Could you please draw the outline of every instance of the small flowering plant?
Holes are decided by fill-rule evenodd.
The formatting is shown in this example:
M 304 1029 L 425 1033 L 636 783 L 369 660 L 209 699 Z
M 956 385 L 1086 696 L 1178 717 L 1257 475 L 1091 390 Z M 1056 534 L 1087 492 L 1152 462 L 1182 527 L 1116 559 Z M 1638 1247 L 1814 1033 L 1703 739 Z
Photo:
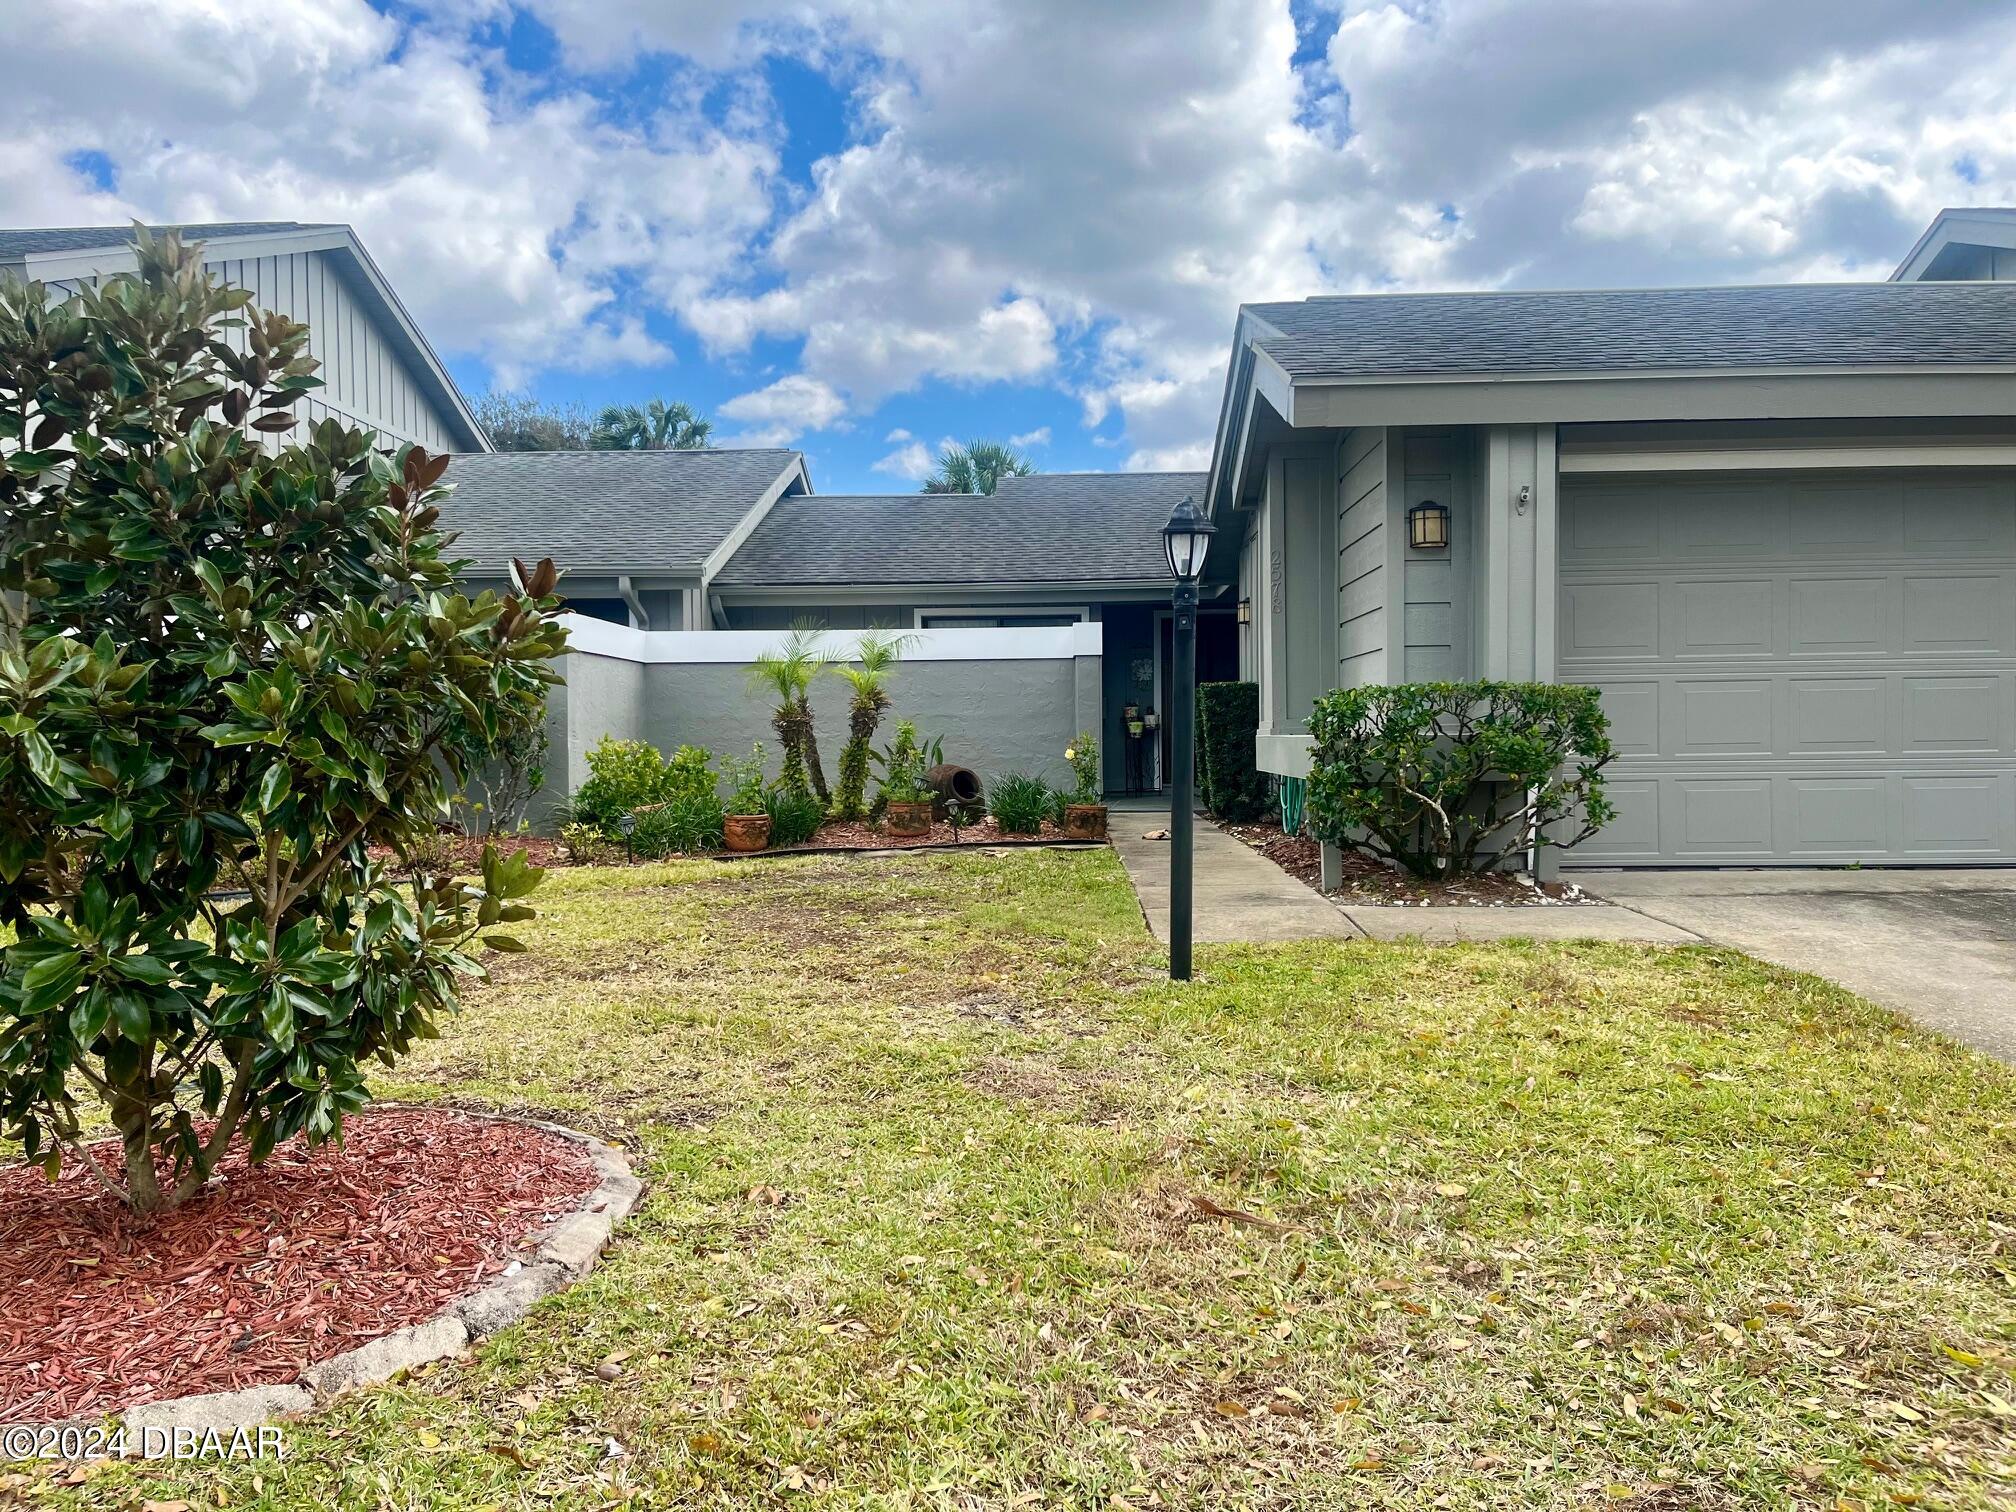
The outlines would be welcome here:
M 1080 731 L 1064 754 L 1072 769 L 1075 781 L 1071 802 L 1094 806 L 1099 803 L 1100 785 L 1099 751 L 1096 737 L 1090 730 Z

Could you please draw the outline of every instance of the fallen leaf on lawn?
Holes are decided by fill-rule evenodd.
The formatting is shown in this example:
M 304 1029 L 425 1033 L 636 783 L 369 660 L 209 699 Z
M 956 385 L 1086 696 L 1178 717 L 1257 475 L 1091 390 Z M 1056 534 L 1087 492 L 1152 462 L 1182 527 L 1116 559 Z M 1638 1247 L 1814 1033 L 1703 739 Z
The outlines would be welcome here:
M 1384 1461 L 1378 1458 L 1365 1458 L 1353 1463 L 1350 1468 L 1355 1471 L 1378 1471 L 1384 1468 Z
M 1356 1410 L 1362 1403 L 1362 1397 L 1352 1396 L 1334 1400 L 1331 1405 L 1333 1412 L 1342 1413 Z
M 1277 1399 L 1268 1403 L 1267 1410 L 1270 1415 L 1292 1418 L 1300 1418 L 1305 1416 L 1304 1409 L 1295 1402 Z
M 1456 1183 L 1440 1183 L 1436 1188 L 1437 1195 L 1452 1199 L 1466 1197 L 1469 1189 L 1464 1185 Z
M 1981 1356 L 1949 1345 L 1941 1344 L 1941 1349 L 1948 1357 L 1968 1368 L 1978 1368 L 1986 1364 L 1986 1360 Z
M 750 1188 L 746 1194 L 749 1201 L 763 1205 L 782 1206 L 786 1200 L 785 1194 L 778 1188 L 765 1184 L 759 1184 Z
M 1214 1403 L 1213 1410 L 1221 1416 L 1236 1419 L 1242 1419 L 1249 1416 L 1248 1410 L 1241 1404 L 1235 1401 L 1226 1400 Z
M 703 1431 L 690 1436 L 688 1440 L 689 1447 L 696 1453 L 711 1455 L 720 1451 L 723 1446 L 720 1438 L 712 1433 Z
M 499 1442 L 486 1445 L 487 1451 L 512 1463 L 522 1470 L 531 1470 L 535 1468 L 535 1462 L 530 1459 L 517 1447 L 508 1443 Z

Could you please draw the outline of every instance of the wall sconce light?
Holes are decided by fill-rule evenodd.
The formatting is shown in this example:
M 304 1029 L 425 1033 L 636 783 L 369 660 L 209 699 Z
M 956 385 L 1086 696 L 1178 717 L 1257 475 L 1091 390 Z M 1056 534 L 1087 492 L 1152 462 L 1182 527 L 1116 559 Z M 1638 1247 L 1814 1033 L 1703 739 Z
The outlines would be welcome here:
M 1417 549 L 1444 549 L 1450 545 L 1450 510 L 1445 506 L 1430 499 L 1410 508 L 1407 515 L 1410 545 Z
M 1236 624 L 1243 626 L 1250 625 L 1252 621 L 1252 604 L 1250 598 L 1242 598 L 1237 602 L 1236 615 Z

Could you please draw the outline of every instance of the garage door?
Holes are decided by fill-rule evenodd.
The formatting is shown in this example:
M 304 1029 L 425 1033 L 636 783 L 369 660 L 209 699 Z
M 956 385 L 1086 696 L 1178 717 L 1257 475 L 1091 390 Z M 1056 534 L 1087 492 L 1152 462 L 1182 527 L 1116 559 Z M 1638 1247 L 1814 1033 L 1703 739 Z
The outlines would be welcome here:
M 1563 857 L 1566 864 L 1960 864 L 2016 861 L 2016 478 L 2006 474 L 1725 475 L 1712 481 L 1564 481 L 1560 549 L 1558 677 L 1600 687 L 1620 754 L 1609 784 L 1620 814 L 1605 832 Z

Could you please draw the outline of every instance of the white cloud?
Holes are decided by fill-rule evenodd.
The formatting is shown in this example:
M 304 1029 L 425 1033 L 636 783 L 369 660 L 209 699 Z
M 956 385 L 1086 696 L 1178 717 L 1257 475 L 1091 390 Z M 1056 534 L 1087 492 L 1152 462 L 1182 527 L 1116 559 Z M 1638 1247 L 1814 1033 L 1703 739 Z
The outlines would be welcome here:
M 35 123 L 32 135 L 0 127 L 0 223 L 20 225 L 142 218 L 176 220 L 297 219 L 351 222 L 437 346 L 484 356 L 510 381 L 545 367 L 592 368 L 667 361 L 669 353 L 621 293 L 634 280 L 663 303 L 715 283 L 769 218 L 777 149 L 764 134 L 735 135 L 669 110 L 650 120 L 615 122 L 589 92 L 567 86 L 534 88 L 460 32 L 443 26 L 404 27 L 358 0 L 278 7 L 247 0 L 209 0 L 199 7 L 138 0 L 35 0 L 8 17 L 10 120 Z M 117 171 L 117 193 L 92 192 L 63 163 L 67 153 L 102 151 Z
M 909 430 L 899 427 L 890 431 L 885 437 L 885 443 L 891 444 L 905 442 L 912 440 L 913 436 Z
M 1009 445 L 1019 449 L 1026 449 L 1050 446 L 1052 439 L 1051 426 L 1045 425 L 1030 431 L 1010 436 Z
M 872 470 L 911 480 L 921 480 L 935 470 L 936 457 L 923 443 L 912 440 L 871 464 Z
M 747 429 L 734 440 L 749 445 L 780 445 L 795 439 L 806 430 L 824 430 L 844 415 L 848 407 L 844 398 L 824 382 L 802 375 L 790 375 L 765 387 L 732 398 L 718 406 L 721 415 L 746 423 Z
M 759 340 L 798 344 L 793 375 L 721 407 L 755 436 L 798 435 L 926 385 L 1046 384 L 1072 397 L 1131 467 L 1195 466 L 1211 433 L 1236 304 L 1319 292 L 1421 287 L 1648 283 L 1871 275 L 1887 269 L 1939 204 L 2016 201 L 2016 19 L 2002 0 L 1839 0 L 1823 14 L 1776 0 L 1641 0 L 1622 25 L 1614 0 L 1327 0 L 1305 7 L 1300 38 L 1286 0 L 1173 0 L 1148 23 L 1130 8 L 1038 0 L 521 0 L 556 36 L 572 72 L 525 79 L 489 44 L 508 0 L 425 0 L 419 21 L 398 21 L 357 0 L 277 7 L 244 0 L 15 0 L 7 22 L 10 111 L 0 131 L 0 224 L 293 217 L 352 221 L 438 346 L 482 355 L 507 377 L 668 361 L 664 332 L 683 322 L 714 360 L 738 365 Z M 782 178 L 784 124 L 756 62 L 782 52 L 823 73 L 849 100 L 845 141 L 796 185 Z M 80 150 L 111 157 L 118 187 L 106 192 L 65 167 Z M 905 432 L 878 467 L 907 477 L 921 445 Z M 642 101 L 625 72 L 652 53 Z

